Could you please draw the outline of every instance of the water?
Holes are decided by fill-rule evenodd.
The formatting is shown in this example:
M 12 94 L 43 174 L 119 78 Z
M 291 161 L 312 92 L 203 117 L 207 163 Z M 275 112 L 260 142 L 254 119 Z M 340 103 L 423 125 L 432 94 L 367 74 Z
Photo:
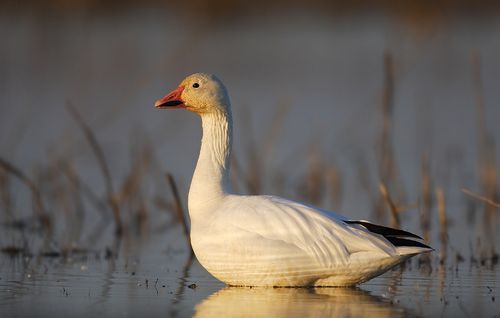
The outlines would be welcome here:
M 465 263 L 439 266 L 434 255 L 431 265 L 419 265 L 417 260 L 407 263 L 405 268 L 397 268 L 355 288 L 320 288 L 316 289 L 290 288 L 246 288 L 226 287 L 205 271 L 195 259 L 191 264 L 188 255 L 182 247 L 166 250 L 163 243 L 169 236 L 157 235 L 134 251 L 122 249 L 119 258 L 106 259 L 102 253 L 90 254 L 83 256 L 74 255 L 67 258 L 31 257 L 7 257 L 3 255 L 0 259 L 0 309 L 3 317 L 48 317 L 69 315 L 77 317 L 99 316 L 104 317 L 134 317 L 145 314 L 172 317 L 335 317 L 410 317 L 415 316 L 496 317 L 500 314 L 499 295 L 499 270 Z
M 332 16 L 321 12 L 288 12 L 278 15 L 249 16 L 226 23 L 199 22 L 188 16 L 148 9 L 108 14 L 43 15 L 34 11 L 0 12 L 0 34 L 4 40 L 0 50 L 0 154 L 36 181 L 55 225 L 52 237 L 32 224 L 31 194 L 21 182 L 9 179 L 10 206 L 1 200 L 0 261 L 0 312 L 2 317 L 51 316 L 126 316 L 153 315 L 185 317 L 238 316 L 292 317 L 317 316 L 369 316 L 394 317 L 429 316 L 500 317 L 498 265 L 487 257 L 491 247 L 499 244 L 498 217 L 491 216 L 478 201 L 471 200 L 459 190 L 465 187 L 481 193 L 478 158 L 477 97 L 473 58 L 479 55 L 485 114 L 483 126 L 497 168 L 500 164 L 498 152 L 500 110 L 498 85 L 500 70 L 500 21 L 495 14 L 482 18 L 462 16 L 439 17 L 432 21 L 415 23 L 376 13 Z M 152 107 L 155 100 L 176 86 L 183 76 L 196 71 L 216 72 L 227 84 L 232 98 L 235 121 L 235 153 L 242 168 L 249 167 L 254 153 L 261 159 L 261 191 L 303 201 L 309 166 L 338 171 L 340 185 L 334 194 L 330 182 L 323 180 L 321 197 L 313 203 L 354 218 L 371 219 L 389 225 L 389 217 L 374 214 L 379 179 L 377 150 L 382 123 L 383 53 L 391 52 L 395 65 L 395 89 L 392 139 L 398 175 L 392 190 L 400 205 L 408 207 L 401 215 L 402 228 L 421 234 L 422 157 L 429 158 L 432 191 L 445 189 L 449 244 L 442 246 L 435 200 L 430 210 L 430 243 L 436 250 L 427 264 L 418 258 L 356 288 L 294 289 L 228 288 L 209 275 L 195 260 L 190 263 L 181 228 L 174 221 L 171 193 L 162 175 L 167 170 L 175 175 L 184 204 L 199 145 L 200 122 L 187 112 L 160 112 Z M 92 149 L 64 106 L 70 101 L 96 134 L 109 164 L 115 190 L 123 196 L 122 217 L 127 229 L 121 240 L 115 239 L 110 209 L 96 208 L 89 195 L 68 180 L 64 164 L 103 201 L 105 190 L 103 179 Z M 246 193 L 244 174 L 235 174 L 239 190 Z M 4 251 L 12 246 L 21 250 L 12 256 Z M 438 260 L 442 250 L 448 251 L 442 266 Z

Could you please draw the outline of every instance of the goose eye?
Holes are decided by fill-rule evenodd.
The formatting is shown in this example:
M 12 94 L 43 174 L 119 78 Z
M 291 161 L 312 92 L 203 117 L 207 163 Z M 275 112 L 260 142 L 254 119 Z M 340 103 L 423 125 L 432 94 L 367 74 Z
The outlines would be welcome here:
M 194 88 L 198 88 L 199 86 L 199 84 L 197 83 L 195 83 L 191 86 Z

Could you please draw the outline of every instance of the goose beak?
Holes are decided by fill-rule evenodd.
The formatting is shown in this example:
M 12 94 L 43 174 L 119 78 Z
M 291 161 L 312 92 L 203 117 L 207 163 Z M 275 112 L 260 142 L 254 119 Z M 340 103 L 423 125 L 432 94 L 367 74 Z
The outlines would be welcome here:
M 185 106 L 183 99 L 182 101 L 181 95 L 184 89 L 184 86 L 179 86 L 179 87 L 170 93 L 155 102 L 155 107 L 158 108 L 186 108 L 186 104 Z

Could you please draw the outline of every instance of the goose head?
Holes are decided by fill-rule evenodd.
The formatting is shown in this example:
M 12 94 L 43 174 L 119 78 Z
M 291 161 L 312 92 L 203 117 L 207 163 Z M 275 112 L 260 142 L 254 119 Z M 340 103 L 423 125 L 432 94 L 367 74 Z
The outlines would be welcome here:
M 181 82 L 177 88 L 162 98 L 156 101 L 155 108 L 185 108 L 190 111 L 200 114 L 219 112 L 229 113 L 230 101 L 226 89 L 220 80 L 216 76 L 203 73 L 196 73 L 187 77 Z

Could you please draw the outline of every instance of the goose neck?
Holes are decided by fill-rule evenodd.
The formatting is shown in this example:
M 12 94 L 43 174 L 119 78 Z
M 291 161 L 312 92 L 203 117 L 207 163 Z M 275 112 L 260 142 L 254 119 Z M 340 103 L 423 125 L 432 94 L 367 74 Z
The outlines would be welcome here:
M 231 149 L 232 127 L 232 120 L 230 112 L 217 111 L 212 113 L 206 113 L 201 115 L 203 133 L 200 152 L 198 160 L 191 184 L 188 203 L 191 215 L 193 209 L 198 210 L 211 207 L 212 204 L 215 204 L 230 192 L 229 175 L 229 169 Z

